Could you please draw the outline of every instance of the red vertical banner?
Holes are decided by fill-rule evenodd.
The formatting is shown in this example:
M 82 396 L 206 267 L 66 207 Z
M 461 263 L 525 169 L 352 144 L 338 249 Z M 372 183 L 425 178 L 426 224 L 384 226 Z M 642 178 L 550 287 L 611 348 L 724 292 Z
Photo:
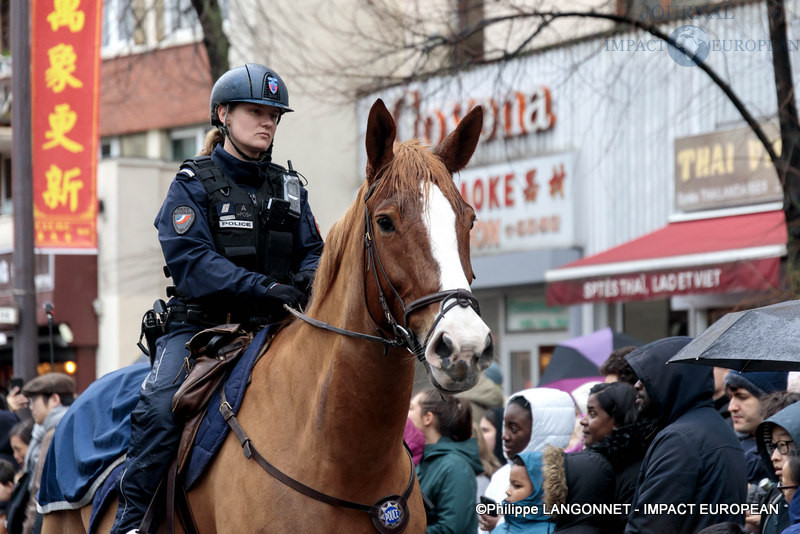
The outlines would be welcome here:
M 97 162 L 100 52 L 102 0 L 32 0 L 31 57 L 32 135 L 35 247 L 51 249 L 97 249 Z

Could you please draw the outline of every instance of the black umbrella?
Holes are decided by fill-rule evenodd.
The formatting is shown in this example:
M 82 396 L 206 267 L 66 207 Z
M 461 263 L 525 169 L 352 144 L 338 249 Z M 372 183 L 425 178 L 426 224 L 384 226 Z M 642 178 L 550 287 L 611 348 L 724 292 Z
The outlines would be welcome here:
M 800 300 L 793 300 L 768 306 L 727 314 L 712 325 L 670 359 L 669 363 L 677 362 L 716 366 L 744 371 L 800 371 Z

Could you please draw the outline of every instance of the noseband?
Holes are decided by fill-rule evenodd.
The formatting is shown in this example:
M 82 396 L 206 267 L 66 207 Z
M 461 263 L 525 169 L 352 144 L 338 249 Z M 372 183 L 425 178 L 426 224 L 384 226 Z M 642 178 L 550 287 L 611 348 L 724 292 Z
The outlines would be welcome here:
M 374 230 L 367 203 L 380 180 L 379 177 L 367 190 L 364 201 L 364 283 L 363 287 L 365 304 L 369 314 L 375 324 L 380 324 L 371 314 L 369 307 L 366 282 L 369 270 L 373 272 L 379 300 L 383 313 L 393 337 L 386 337 L 380 327 L 376 327 L 379 335 L 371 335 L 339 328 L 310 317 L 297 310 L 284 306 L 291 314 L 314 326 L 351 337 L 382 343 L 386 347 L 403 347 L 413 354 L 423 363 L 427 365 L 422 348 L 427 345 L 433 332 L 440 321 L 448 311 L 457 306 L 465 308 L 470 307 L 480 316 L 479 302 L 470 291 L 462 288 L 432 293 L 415 300 L 406 305 L 387 275 L 377 249 L 373 240 Z M 416 311 L 436 302 L 442 302 L 441 308 L 421 345 L 409 328 L 408 323 L 410 315 Z M 402 309 L 403 317 L 402 324 L 396 319 L 389 306 L 381 284 L 381 276 Z

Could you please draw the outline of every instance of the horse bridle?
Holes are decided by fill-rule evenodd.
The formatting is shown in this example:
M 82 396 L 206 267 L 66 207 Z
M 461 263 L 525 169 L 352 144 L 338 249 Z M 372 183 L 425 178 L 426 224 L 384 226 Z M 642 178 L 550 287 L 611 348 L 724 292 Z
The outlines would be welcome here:
M 365 195 L 364 252 L 364 297 L 368 312 L 380 335 L 372 335 L 340 328 L 311 317 L 286 305 L 283 307 L 296 317 L 316 327 L 347 336 L 382 343 L 386 347 L 403 347 L 416 356 L 425 366 L 434 385 L 442 391 L 456 393 L 441 387 L 431 372 L 422 347 L 426 346 L 435 328 L 446 313 L 455 306 L 471 307 L 480 315 L 478 301 L 467 289 L 459 289 L 437 292 L 419 298 L 406 305 L 387 275 L 372 238 L 374 231 L 367 202 L 373 193 L 378 179 L 370 187 Z M 220 391 L 220 410 L 225 420 L 239 440 L 246 458 L 252 458 L 269 474 L 285 485 L 315 500 L 335 506 L 340 506 L 369 513 L 376 530 L 381 533 L 402 532 L 408 524 L 408 499 L 412 491 L 415 473 L 412 460 L 410 478 L 402 495 L 391 495 L 381 499 L 371 506 L 333 497 L 307 486 L 282 472 L 260 454 L 239 424 L 226 398 L 224 385 Z M 427 334 L 422 346 L 408 328 L 408 317 L 416 311 L 435 302 L 442 302 L 442 306 Z M 367 272 L 373 270 L 381 306 L 394 338 L 386 338 L 369 310 L 368 296 L 366 288 Z M 389 308 L 380 281 L 378 270 L 403 310 L 403 325 L 398 322 Z M 410 451 L 406 448 L 410 460 Z M 449 299 L 453 301 L 445 304 Z
M 292 315 L 316 327 L 347 336 L 381 343 L 388 347 L 403 347 L 416 356 L 430 373 L 429 365 L 424 356 L 423 347 L 427 346 L 431 336 L 439 322 L 449 310 L 455 307 L 471 307 L 480 316 L 479 302 L 469 290 L 461 288 L 432 293 L 415 300 L 406 305 L 402 298 L 388 277 L 373 239 L 374 233 L 368 202 L 381 178 L 379 176 L 366 192 L 364 200 L 364 282 L 363 287 L 365 304 L 371 319 L 375 324 L 379 335 L 372 335 L 340 328 L 311 317 L 297 310 L 284 306 Z M 442 306 L 421 345 L 409 328 L 408 321 L 411 314 L 435 302 L 442 302 Z M 373 317 L 369 307 L 369 298 L 367 292 L 367 272 L 373 271 L 379 300 L 384 316 L 394 337 L 390 339 L 384 335 L 377 320 Z M 402 326 L 397 320 L 388 305 L 381 283 L 381 276 L 403 309 L 403 321 Z M 449 391 L 440 386 L 431 373 L 430 377 L 438 389 Z

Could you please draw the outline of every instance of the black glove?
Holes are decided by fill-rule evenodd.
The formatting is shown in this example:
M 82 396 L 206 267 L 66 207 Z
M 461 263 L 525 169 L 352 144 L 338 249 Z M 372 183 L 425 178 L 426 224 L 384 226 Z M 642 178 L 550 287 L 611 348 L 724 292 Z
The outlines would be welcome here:
M 267 288 L 266 295 L 268 298 L 278 300 L 281 304 L 285 304 L 294 309 L 302 309 L 307 304 L 308 298 L 304 293 L 293 286 L 287 284 L 273 283 Z
M 307 270 L 305 271 L 301 271 L 294 275 L 293 280 L 293 285 L 300 290 L 307 294 L 310 294 L 312 283 L 315 275 L 315 271 Z

